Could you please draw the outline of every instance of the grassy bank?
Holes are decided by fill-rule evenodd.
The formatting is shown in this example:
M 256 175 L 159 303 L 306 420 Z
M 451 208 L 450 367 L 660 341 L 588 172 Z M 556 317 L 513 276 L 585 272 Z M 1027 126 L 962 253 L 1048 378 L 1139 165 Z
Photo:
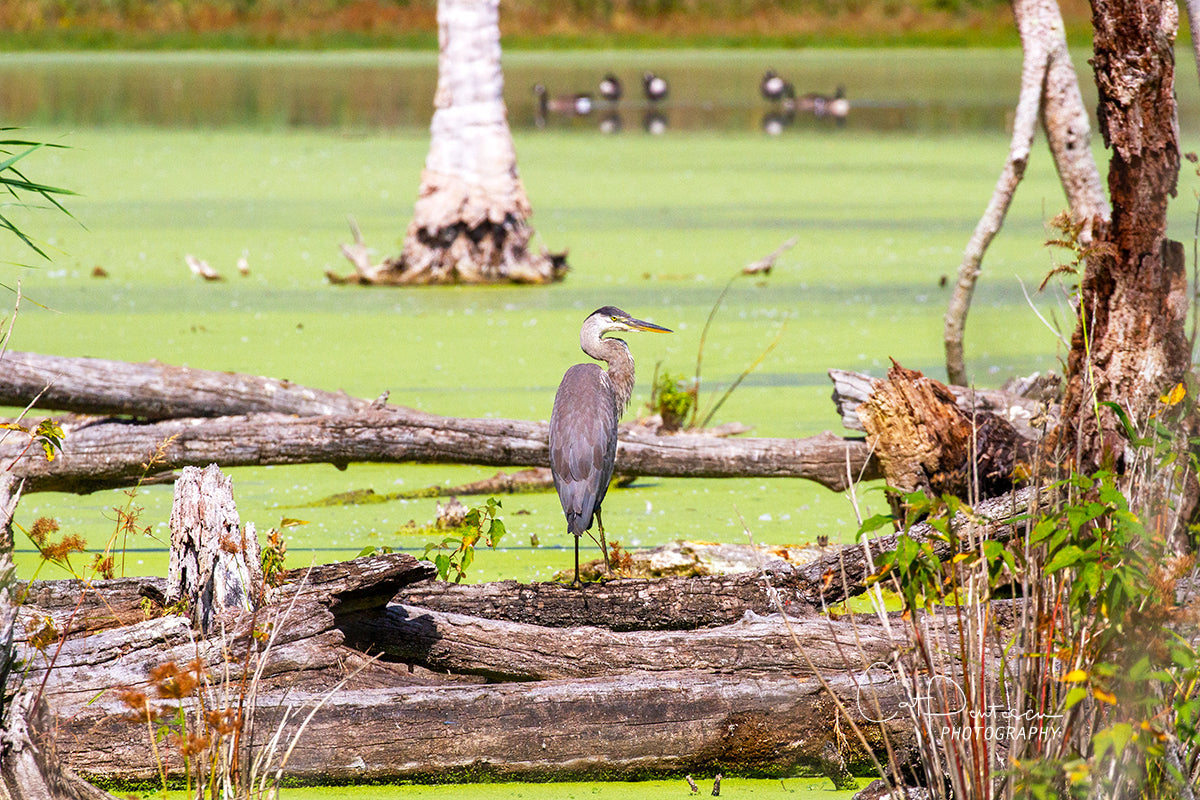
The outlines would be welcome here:
M 506 0 L 501 13 L 505 47 L 516 49 L 706 47 L 763 47 L 1008 46 L 1018 42 L 1008 3 L 991 0 L 856 0 L 840 4 L 821 0 L 677 0 L 555 3 L 548 0 Z M 399 3 L 386 0 L 133 0 L 13 0 L 0 6 L 0 50 L 77 49 L 264 49 L 436 48 L 436 0 Z M 1061 2 L 1072 43 L 1090 43 L 1089 8 L 1080 0 Z

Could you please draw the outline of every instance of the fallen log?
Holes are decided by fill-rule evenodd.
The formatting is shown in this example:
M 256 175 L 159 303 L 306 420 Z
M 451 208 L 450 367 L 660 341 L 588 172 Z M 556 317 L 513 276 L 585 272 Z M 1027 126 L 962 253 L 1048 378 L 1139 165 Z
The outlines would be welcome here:
M 312 570 L 302 585 L 288 584 L 268 606 L 225 623 L 224 635 L 199 637 L 186 617 L 172 614 L 68 638 L 60 648 L 33 649 L 26 634 L 19 643 L 31 667 L 24 680 L 35 687 L 45 678 L 47 696 L 58 719 L 57 751 L 67 765 L 96 781 L 152 780 L 158 771 L 142 722 L 132 718 L 120 690 L 128 688 L 152 695 L 155 667 L 198 661 L 216 682 L 223 673 L 239 676 L 261 658 L 264 666 L 254 689 L 256 724 L 250 735 L 262 749 L 285 708 L 313 707 L 358 664 L 369 665 L 352 686 L 325 700 L 288 764 L 287 777 L 310 782 L 444 778 L 448 769 L 457 777 L 625 777 L 706 768 L 763 775 L 825 772 L 830 750 L 861 771 L 869 757 L 859 744 L 831 739 L 839 713 L 800 653 L 807 654 L 866 732 L 871 750 L 881 749 L 879 713 L 863 709 L 858 687 L 869 684 L 892 713 L 900 706 L 902 689 L 891 677 L 866 674 L 870 662 L 889 659 L 893 648 L 871 617 L 789 620 L 790 633 L 780 617 L 755 619 L 699 633 L 619 633 L 580 628 L 557 629 L 504 625 L 419 610 L 412 617 L 438 620 L 438 629 L 410 642 L 412 631 L 393 630 L 369 604 L 345 602 L 347 597 L 384 596 L 372 588 L 372 576 L 393 581 L 412 577 L 410 556 L 391 554 Z M 363 631 L 371 631 L 371 649 L 386 648 L 412 666 L 365 662 Z M 69 592 L 41 588 L 30 597 L 57 600 L 56 619 L 69 614 Z M 900 750 L 912 747 L 911 730 L 890 721 L 883 726 Z M 488 641 L 503 645 L 509 655 L 484 658 Z M 505 683 L 476 684 L 480 675 Z M 402 649 L 427 648 L 425 657 Z
M 446 613 L 461 613 L 483 618 L 558 627 L 600 625 L 615 630 L 682 630 L 735 623 L 746 611 L 765 616 L 783 608 L 788 614 L 801 616 L 839 603 L 866 591 L 865 579 L 875 570 L 868 558 L 896 548 L 898 533 L 867 537 L 863 543 L 839 547 L 804 564 L 790 564 L 778 559 L 767 559 L 760 570 L 717 576 L 613 580 L 576 589 L 557 583 L 518 584 L 515 580 L 481 584 L 415 583 L 398 592 L 396 601 Z M 1050 491 L 1025 488 L 1005 497 L 988 499 L 956 515 L 951 525 L 962 545 L 969 547 L 983 538 L 1007 539 L 1018 534 L 1020 519 L 1048 500 Z M 912 526 L 907 535 L 918 541 L 930 541 L 938 558 L 951 558 L 954 554 L 949 543 L 935 533 L 931 525 L 923 521 Z
M 143 477 L 153 456 L 153 471 L 168 471 L 217 462 L 224 467 L 327 463 L 342 467 L 352 462 L 386 462 L 463 463 L 502 466 L 548 466 L 547 425 L 515 420 L 449 418 L 391 406 L 346 414 L 305 417 L 271 413 L 213 418 L 172 419 L 140 424 L 109 418 L 65 419 L 63 451 L 51 462 L 32 451 L 22 454 L 27 444 L 12 437 L 0 444 L 0 463 L 15 462 L 11 472 L 26 480 L 26 491 L 56 491 L 81 493 L 130 484 Z M 877 469 L 862 440 L 840 438 L 830 433 L 804 439 L 727 439 L 696 435 L 654 436 L 627 432 L 618 442 L 617 471 L 625 474 L 673 477 L 802 477 L 838 491 L 848 486 L 848 474 L 876 477 Z
M 754 778 L 824 774 L 831 750 L 856 774 L 871 772 L 869 756 L 842 718 L 825 686 L 856 716 L 870 749 L 881 754 L 886 734 L 902 763 L 912 763 L 913 730 L 901 708 L 903 690 L 889 673 L 831 676 L 826 682 L 777 674 L 755 676 L 678 672 L 653 674 L 629 673 L 588 679 L 462 686 L 420 686 L 340 691 L 323 702 L 294 746 L 286 774 L 293 781 L 311 783 L 411 781 L 638 779 L 656 775 L 734 773 Z M 119 704 L 106 695 L 77 711 L 71 727 L 88 735 L 70 739 L 64 756 L 80 774 L 95 780 L 148 781 L 157 775 L 143 723 L 128 722 Z M 283 728 L 282 741 L 289 742 L 299 722 L 322 697 L 315 692 L 294 690 L 284 698 L 260 696 L 254 746 L 259 750 L 274 733 L 285 703 L 298 711 Z
M 352 413 L 370 406 L 371 402 L 337 392 L 329 392 L 297 385 L 288 381 L 245 374 L 207 370 L 150 362 L 137 363 L 95 358 L 72 358 L 25 352 L 6 351 L 3 356 L 4 368 L 0 377 L 0 406 L 25 407 L 34 402 L 36 408 L 90 415 L 117 415 L 153 420 L 173 418 L 226 416 L 270 412 L 307 416 Z
M 652 630 L 688 630 L 734 623 L 749 612 L 766 616 L 782 608 L 795 615 L 809 614 L 809 605 L 801 598 L 816 591 L 811 588 L 800 589 L 794 581 L 798 573 L 791 565 L 775 560 L 759 571 L 720 576 L 623 579 L 584 584 L 581 588 L 550 582 L 523 584 L 513 580 L 472 585 L 430 581 L 405 587 L 395 596 L 398 602 L 443 612 L 550 627 L 602 626 L 615 631 Z
M 1023 438 L 1033 441 L 1040 439 L 1043 431 L 1052 427 L 1059 410 L 1057 398 L 1059 378 L 1052 373 L 1034 375 L 1008 382 L 1002 389 L 988 389 L 950 385 L 945 386 L 953 395 L 958 408 L 969 416 L 977 414 L 992 414 L 1005 418 Z M 866 432 L 857 411 L 857 407 L 869 399 L 878 380 L 866 374 L 831 368 L 827 373 L 834 385 L 832 398 L 846 430 Z

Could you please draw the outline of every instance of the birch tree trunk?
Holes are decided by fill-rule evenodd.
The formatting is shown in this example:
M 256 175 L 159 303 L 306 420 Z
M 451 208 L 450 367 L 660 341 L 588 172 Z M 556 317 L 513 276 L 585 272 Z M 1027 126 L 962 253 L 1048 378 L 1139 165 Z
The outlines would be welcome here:
M 1166 237 L 1168 201 L 1175 195 L 1180 159 L 1174 80 L 1174 46 L 1178 25 L 1178 6 L 1168 0 L 1093 0 L 1094 54 L 1092 61 L 1099 94 L 1099 126 L 1110 155 L 1108 185 L 1113 211 L 1111 223 L 1098 226 L 1094 245 L 1086 251 L 1086 270 L 1081 280 L 1079 317 L 1069 353 L 1062 425 L 1054 439 L 1067 463 L 1086 473 L 1102 466 L 1129 467 L 1133 458 L 1119 416 L 1103 402 L 1117 402 L 1135 423 L 1145 423 L 1157 409 L 1159 397 L 1181 380 L 1191 360 L 1184 327 L 1189 302 L 1183 245 Z
M 400 255 L 373 266 L 360 260 L 355 263 L 356 274 L 342 282 L 402 284 L 489 283 L 496 282 L 543 283 L 561 279 L 566 270 L 564 257 L 532 253 L 528 247 L 533 231 L 527 222 L 532 210 L 520 179 L 503 96 L 498 0 L 438 0 L 439 76 L 431 128 L 431 142 L 415 208 Z
M 1009 155 L 990 201 L 965 250 L 945 319 L 944 336 L 948 382 L 965 387 L 968 381 L 964 360 L 963 340 L 967 315 L 986 249 L 1001 228 L 1009 206 L 1027 166 L 1039 117 L 1047 135 L 1049 147 L 1068 201 L 1072 222 L 1082 227 L 1081 241 L 1090 243 L 1093 218 L 1108 219 L 1110 213 L 1090 147 L 1090 125 L 1067 46 L 1063 21 L 1056 0 L 1014 0 L 1013 11 L 1024 51 L 1020 93 L 1017 104 Z

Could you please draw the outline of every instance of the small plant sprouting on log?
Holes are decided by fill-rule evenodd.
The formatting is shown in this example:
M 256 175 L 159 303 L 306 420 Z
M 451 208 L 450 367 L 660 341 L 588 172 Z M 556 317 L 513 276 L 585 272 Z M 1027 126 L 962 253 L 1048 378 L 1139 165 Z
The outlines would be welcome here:
M 624 549 L 619 541 L 614 541 L 609 544 L 609 557 L 608 561 L 611 572 L 616 576 L 628 576 L 632 573 L 633 565 L 633 560 L 632 556 L 628 551 Z
M 282 528 L 305 524 L 304 521 L 284 518 L 281 522 L 280 528 L 273 529 L 268 533 L 266 546 L 262 549 L 261 564 L 264 582 L 267 586 L 275 588 L 281 586 L 284 580 L 287 545 L 282 533 Z
M 436 553 L 432 559 L 441 580 L 451 580 L 459 584 L 466 576 L 467 570 L 473 562 L 476 544 L 482 539 L 486 546 L 494 550 L 507 531 L 499 515 L 500 501 L 491 496 L 483 506 L 475 507 L 467 512 L 462 526 L 439 542 L 433 542 L 426 545 L 424 558 L 429 559 L 431 553 Z
M 696 401 L 696 386 L 687 379 L 667 372 L 656 375 L 652 387 L 649 405 L 651 413 L 656 413 L 661 417 L 663 431 L 677 431 L 686 423 Z

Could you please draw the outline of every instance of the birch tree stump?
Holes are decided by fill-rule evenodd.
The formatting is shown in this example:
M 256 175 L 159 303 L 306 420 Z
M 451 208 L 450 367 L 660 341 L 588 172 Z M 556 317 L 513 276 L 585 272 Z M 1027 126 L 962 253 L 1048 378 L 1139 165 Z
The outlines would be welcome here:
M 354 255 L 366 252 L 360 242 L 343 248 L 357 270 L 348 279 L 326 274 L 331 281 L 373 284 L 516 283 L 545 283 L 563 278 L 566 258 L 529 252 L 529 242 L 533 232 L 527 221 L 533 212 L 517 171 L 516 157 L 504 103 L 499 24 L 499 0 L 440 0 L 438 4 L 439 51 L 438 78 L 429 150 L 414 211 L 400 256 L 374 266 Z
M 176 483 L 170 523 L 171 541 L 167 595 L 168 603 L 188 600 L 193 620 L 205 634 L 211 632 L 220 615 L 228 610 L 249 611 L 257 604 L 256 594 L 262 583 L 260 546 L 252 523 L 242 528 L 232 492 L 232 482 L 215 463 L 202 470 L 196 467 L 186 467 Z

